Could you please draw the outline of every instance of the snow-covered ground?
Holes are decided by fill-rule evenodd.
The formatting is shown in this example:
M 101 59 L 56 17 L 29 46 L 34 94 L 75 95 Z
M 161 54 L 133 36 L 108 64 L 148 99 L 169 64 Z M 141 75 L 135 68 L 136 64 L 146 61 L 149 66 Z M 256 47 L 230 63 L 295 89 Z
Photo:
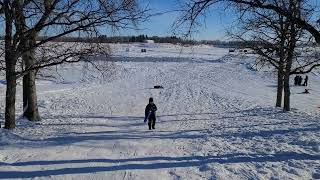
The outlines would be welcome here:
M 39 106 L 43 120 L 38 123 L 31 123 L 21 118 L 17 120 L 17 128 L 13 131 L 0 130 L 0 179 L 22 178 L 53 179 L 201 179 L 320 179 L 320 121 L 319 116 L 320 96 L 320 77 L 310 74 L 310 94 L 301 94 L 305 87 L 292 87 L 292 112 L 284 113 L 279 109 L 274 108 L 276 85 L 275 76 L 269 71 L 257 71 L 251 66 L 255 59 L 254 55 L 236 54 L 229 54 L 227 49 L 221 49 L 208 46 L 184 47 L 167 44 L 133 44 L 127 45 L 111 44 L 114 54 L 107 66 L 110 71 L 106 72 L 103 77 L 96 71 L 83 64 L 65 65 L 58 68 L 58 72 L 46 70 L 37 82 Z M 152 95 L 158 108 L 156 130 L 149 131 L 143 122 L 144 110 L 148 100 Z M 21 115 L 21 86 L 18 90 L 17 117 Z M 1 83 L 1 110 L 3 114 L 5 86 Z M 165 89 L 151 89 L 155 85 L 161 85 Z M 44 76 L 55 72 L 55 78 Z M 140 53 L 141 48 L 147 49 L 147 53 Z

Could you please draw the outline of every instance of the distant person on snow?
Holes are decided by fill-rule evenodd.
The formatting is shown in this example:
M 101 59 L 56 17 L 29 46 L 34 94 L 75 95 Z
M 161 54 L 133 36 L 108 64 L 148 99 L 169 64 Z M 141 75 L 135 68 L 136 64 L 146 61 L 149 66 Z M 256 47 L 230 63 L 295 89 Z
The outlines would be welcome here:
M 294 81 L 294 85 L 297 86 L 298 85 L 298 81 L 299 77 L 297 76 L 295 76 Z
M 308 75 L 306 75 L 303 86 L 308 86 Z
M 156 117 L 155 113 L 157 110 L 157 108 L 153 101 L 153 97 L 149 98 L 149 104 L 146 106 L 145 111 L 145 117 L 144 122 L 148 121 L 148 124 L 149 130 L 154 129 L 155 129 Z
M 302 80 L 304 79 L 300 76 L 297 77 L 299 77 L 298 80 L 298 85 L 301 86 L 302 84 Z

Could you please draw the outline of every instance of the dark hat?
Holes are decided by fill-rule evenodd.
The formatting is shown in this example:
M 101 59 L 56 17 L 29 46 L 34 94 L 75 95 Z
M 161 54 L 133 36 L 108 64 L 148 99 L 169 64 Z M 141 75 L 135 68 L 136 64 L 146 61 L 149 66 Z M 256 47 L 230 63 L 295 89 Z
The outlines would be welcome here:
M 149 103 L 152 102 L 153 102 L 153 98 L 151 96 L 149 99 Z

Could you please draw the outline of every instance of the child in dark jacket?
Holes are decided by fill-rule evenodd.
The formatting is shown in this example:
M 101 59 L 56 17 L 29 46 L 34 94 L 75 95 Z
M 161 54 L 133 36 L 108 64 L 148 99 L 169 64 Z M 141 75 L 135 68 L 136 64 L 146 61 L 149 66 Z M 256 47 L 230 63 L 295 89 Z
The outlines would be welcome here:
M 146 106 L 145 111 L 145 121 L 144 119 L 145 123 L 148 119 L 148 122 L 149 130 L 154 129 L 155 129 L 156 117 L 155 113 L 157 110 L 157 108 L 153 101 L 153 97 L 149 98 L 149 104 Z

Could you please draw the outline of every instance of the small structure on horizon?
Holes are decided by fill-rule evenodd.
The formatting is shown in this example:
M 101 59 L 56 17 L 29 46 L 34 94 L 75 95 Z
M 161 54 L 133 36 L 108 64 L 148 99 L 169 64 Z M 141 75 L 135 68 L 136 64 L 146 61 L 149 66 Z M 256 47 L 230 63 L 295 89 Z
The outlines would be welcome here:
M 235 50 L 236 49 L 233 48 L 229 49 L 229 52 L 235 52 Z
M 149 43 L 154 44 L 155 43 L 154 40 L 144 40 L 144 43 L 148 43 L 151 44 Z

